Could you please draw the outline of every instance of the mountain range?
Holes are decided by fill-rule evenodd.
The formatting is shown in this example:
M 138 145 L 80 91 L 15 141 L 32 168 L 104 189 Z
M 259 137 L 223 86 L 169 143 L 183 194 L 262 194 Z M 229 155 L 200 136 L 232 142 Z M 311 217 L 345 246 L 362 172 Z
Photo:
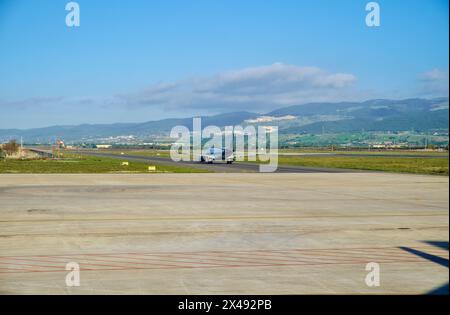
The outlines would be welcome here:
M 418 98 L 398 100 L 378 99 L 361 102 L 311 103 L 286 107 L 263 114 L 252 113 L 243 111 L 202 117 L 202 126 L 213 125 L 219 126 L 260 124 L 265 125 L 278 125 L 280 134 L 300 134 L 309 133 L 313 134 L 325 132 L 330 133 L 369 131 L 414 131 L 421 132 L 448 131 L 449 121 L 449 104 L 448 97 L 425 99 Z M 47 143 L 58 138 L 68 141 L 94 141 L 111 137 L 131 137 L 137 139 L 146 139 L 159 136 L 167 136 L 173 126 L 180 125 L 192 128 L 192 118 L 181 118 L 177 119 L 166 119 L 141 123 L 88 124 L 65 126 L 53 126 L 41 128 L 25 129 L 0 129 L 0 142 L 13 138 L 22 138 L 26 143 Z

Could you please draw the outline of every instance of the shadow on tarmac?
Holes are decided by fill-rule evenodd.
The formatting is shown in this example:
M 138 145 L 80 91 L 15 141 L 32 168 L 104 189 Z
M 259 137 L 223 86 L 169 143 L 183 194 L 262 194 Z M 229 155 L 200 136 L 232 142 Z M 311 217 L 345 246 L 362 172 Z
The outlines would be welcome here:
M 441 257 L 418 250 L 407 247 L 399 247 L 403 250 L 418 256 L 435 263 L 445 267 L 449 268 L 449 260 Z M 449 282 L 426 293 L 429 295 L 449 295 Z M 449 250 L 449 242 L 445 241 L 423 241 L 426 243 L 434 246 L 443 249 Z

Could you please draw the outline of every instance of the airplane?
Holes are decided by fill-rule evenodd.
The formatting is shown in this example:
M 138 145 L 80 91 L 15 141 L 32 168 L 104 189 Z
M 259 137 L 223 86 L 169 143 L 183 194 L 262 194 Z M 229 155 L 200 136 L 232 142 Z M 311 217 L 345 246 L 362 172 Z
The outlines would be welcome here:
M 227 164 L 231 164 L 236 160 L 235 155 L 233 151 L 229 149 L 221 148 L 214 148 L 214 146 L 204 151 L 200 158 L 200 162 L 212 164 L 213 162 L 217 160 L 226 161 Z

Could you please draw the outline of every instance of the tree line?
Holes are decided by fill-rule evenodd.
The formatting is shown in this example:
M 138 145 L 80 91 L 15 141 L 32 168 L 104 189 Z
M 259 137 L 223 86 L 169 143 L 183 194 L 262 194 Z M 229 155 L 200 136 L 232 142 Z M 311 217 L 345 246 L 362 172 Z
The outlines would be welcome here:
M 18 152 L 20 147 L 20 146 L 15 139 L 14 139 L 0 146 L 0 159 L 5 159 L 7 155 L 12 155 Z

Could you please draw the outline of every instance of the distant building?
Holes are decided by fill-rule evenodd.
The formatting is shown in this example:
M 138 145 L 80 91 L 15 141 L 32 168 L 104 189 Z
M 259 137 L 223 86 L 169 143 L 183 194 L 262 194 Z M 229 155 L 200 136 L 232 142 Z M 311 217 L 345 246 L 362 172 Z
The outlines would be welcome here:
M 58 148 L 65 148 L 65 144 L 63 140 L 59 139 L 57 139 L 55 143 L 55 146 Z
M 97 144 L 95 147 L 99 149 L 107 149 L 112 147 L 112 145 L 108 144 Z

